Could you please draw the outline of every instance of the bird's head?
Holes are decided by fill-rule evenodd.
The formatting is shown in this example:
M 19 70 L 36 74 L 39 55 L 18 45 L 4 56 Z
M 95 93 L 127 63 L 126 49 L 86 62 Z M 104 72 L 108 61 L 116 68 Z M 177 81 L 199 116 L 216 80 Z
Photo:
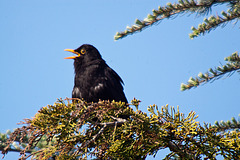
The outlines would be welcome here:
M 88 44 L 83 44 L 85 45 L 82 45 L 78 48 L 74 50 L 72 49 L 65 49 L 65 51 L 68 51 L 73 53 L 77 55 L 75 56 L 74 56 L 63 58 L 66 59 L 82 60 L 84 59 L 88 61 L 90 61 L 96 59 L 101 59 L 101 56 L 98 50 L 93 46 Z

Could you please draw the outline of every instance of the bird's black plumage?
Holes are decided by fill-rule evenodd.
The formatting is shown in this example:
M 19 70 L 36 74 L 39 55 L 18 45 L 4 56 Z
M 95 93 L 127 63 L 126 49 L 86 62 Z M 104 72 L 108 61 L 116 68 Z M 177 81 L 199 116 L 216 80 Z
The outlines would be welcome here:
M 119 75 L 112 69 L 110 68 L 102 58 L 98 50 L 94 46 L 87 44 L 85 44 L 74 50 L 69 49 L 65 49 L 78 55 L 76 56 L 65 58 L 68 59 L 74 59 L 75 78 L 74 83 L 74 87 L 72 93 L 72 98 L 78 98 L 83 99 L 88 102 L 97 102 L 101 99 L 102 100 L 106 100 L 113 101 L 111 100 L 126 102 L 127 104 L 127 100 L 123 91 L 123 82 Z

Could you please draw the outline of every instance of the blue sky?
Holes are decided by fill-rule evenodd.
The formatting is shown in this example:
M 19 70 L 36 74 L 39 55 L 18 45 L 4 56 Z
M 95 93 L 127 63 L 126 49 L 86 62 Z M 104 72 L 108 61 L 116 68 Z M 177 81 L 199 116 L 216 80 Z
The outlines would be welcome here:
M 217 120 L 229 120 L 232 116 L 237 117 L 240 112 L 239 105 L 239 99 L 240 81 L 238 72 L 229 78 L 224 78 L 188 91 L 180 92 L 180 86 L 182 82 L 186 83 L 190 76 L 195 76 L 200 72 L 205 72 L 209 68 L 224 64 L 224 58 L 236 51 L 240 51 L 239 39 L 240 35 L 238 24 L 229 23 L 226 27 L 221 27 L 205 35 L 191 40 L 188 36 L 191 26 L 197 27 L 204 17 L 200 17 L 184 15 L 174 19 L 164 20 L 159 24 L 144 30 L 143 32 L 132 35 L 118 41 L 114 41 L 113 37 L 117 31 L 123 31 L 127 25 L 133 25 L 136 18 L 143 19 L 153 10 L 169 1 L 143 0 L 135 1 L 123 0 L 109 1 L 103 0 L 81 1 L 73 0 L 69 1 L 61 0 L 21 1 L 9 0 L 0 2 L 0 18 L 1 22 L 0 51 L 1 55 L 0 64 L 1 75 L 0 82 L 0 132 L 4 132 L 8 129 L 12 130 L 18 127 L 17 123 L 26 118 L 31 118 L 42 107 L 55 102 L 57 98 L 71 97 L 74 74 L 72 60 L 67 60 L 63 58 L 71 55 L 63 49 L 70 48 L 75 49 L 85 43 L 93 44 L 100 52 L 106 61 L 122 78 L 125 84 L 124 90 L 129 102 L 135 97 L 142 101 L 140 109 L 147 113 L 147 106 L 154 104 L 161 106 L 168 104 L 172 106 L 179 106 L 181 111 L 186 115 L 193 110 L 199 115 L 198 121 L 203 122 L 213 123 Z M 5 159 L 17 159 L 15 153 L 9 153 Z M 163 158 L 166 153 L 160 151 L 156 157 Z M 222 7 L 212 12 L 220 14 Z

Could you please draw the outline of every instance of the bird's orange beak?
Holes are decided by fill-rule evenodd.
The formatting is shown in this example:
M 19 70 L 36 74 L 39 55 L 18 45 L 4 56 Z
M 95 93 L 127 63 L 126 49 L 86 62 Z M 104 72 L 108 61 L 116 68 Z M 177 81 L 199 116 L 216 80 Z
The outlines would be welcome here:
M 78 56 L 74 56 L 63 58 L 66 59 L 74 59 L 80 56 L 80 54 L 72 49 L 66 49 L 63 51 L 68 51 L 73 53 L 77 55 Z

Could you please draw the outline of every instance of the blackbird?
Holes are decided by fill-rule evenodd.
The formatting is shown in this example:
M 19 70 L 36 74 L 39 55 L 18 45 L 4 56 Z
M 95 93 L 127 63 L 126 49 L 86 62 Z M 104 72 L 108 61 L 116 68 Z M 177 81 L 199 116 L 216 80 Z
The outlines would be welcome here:
M 64 49 L 77 55 L 75 56 L 64 58 L 67 59 L 74 59 L 74 63 L 75 75 L 74 85 L 72 93 L 72 98 L 78 98 L 83 99 L 88 102 L 97 102 L 100 100 L 106 100 L 113 101 L 111 100 L 119 101 L 128 103 L 123 90 L 123 82 L 119 75 L 115 71 L 109 67 L 103 59 L 99 52 L 94 46 L 88 44 L 84 44 L 75 50 L 71 49 Z

